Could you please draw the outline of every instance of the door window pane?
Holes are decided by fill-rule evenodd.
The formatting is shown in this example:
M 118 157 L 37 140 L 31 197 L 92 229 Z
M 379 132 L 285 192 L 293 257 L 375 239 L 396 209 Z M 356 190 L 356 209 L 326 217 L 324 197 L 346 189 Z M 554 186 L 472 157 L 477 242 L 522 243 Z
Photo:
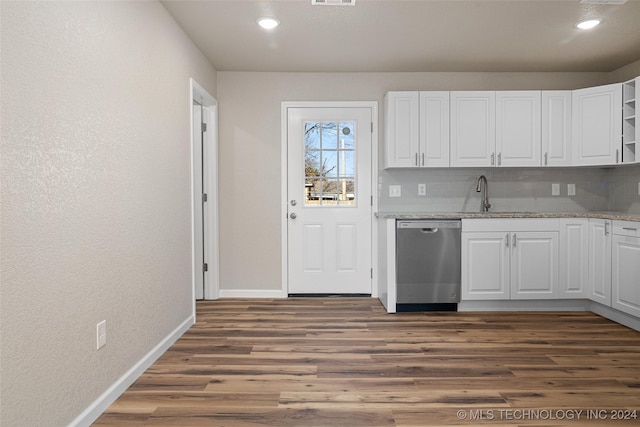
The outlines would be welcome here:
M 304 152 L 305 172 L 305 206 L 356 206 L 356 196 L 355 167 L 356 163 L 355 140 L 355 122 L 306 122 L 305 127 L 305 148 Z

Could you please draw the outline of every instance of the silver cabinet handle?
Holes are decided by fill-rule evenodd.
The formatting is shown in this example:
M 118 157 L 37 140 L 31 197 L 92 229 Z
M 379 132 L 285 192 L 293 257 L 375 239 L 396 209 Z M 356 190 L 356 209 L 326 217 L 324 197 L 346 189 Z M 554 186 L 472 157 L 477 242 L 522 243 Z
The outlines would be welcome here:
M 616 164 L 619 163 L 619 149 L 616 149 Z
M 515 232 L 513 235 L 513 247 L 516 248 L 517 246 L 517 236 Z
M 297 217 L 298 216 L 294 213 L 291 213 L 290 216 L 291 219 L 296 219 Z
M 605 222 L 604 227 L 604 234 L 606 237 L 609 233 L 609 223 L 607 222 Z
M 423 152 L 421 155 L 421 166 L 425 166 L 425 155 Z
M 492 153 L 491 156 L 491 166 L 494 166 L 495 162 L 495 153 Z
M 419 166 L 418 161 L 418 154 L 416 151 L 415 156 L 415 166 Z
M 548 152 L 545 152 L 544 157 L 544 165 L 547 166 L 548 164 Z
M 501 166 L 501 153 L 499 153 L 498 156 L 498 166 Z
M 297 205 L 297 201 L 295 200 L 291 200 L 290 202 L 291 206 L 295 206 Z
M 510 235 L 511 234 L 507 233 L 505 238 L 506 246 L 506 247 L 510 247 Z
M 636 228 L 624 227 L 621 229 L 628 231 L 637 231 L 637 229 Z

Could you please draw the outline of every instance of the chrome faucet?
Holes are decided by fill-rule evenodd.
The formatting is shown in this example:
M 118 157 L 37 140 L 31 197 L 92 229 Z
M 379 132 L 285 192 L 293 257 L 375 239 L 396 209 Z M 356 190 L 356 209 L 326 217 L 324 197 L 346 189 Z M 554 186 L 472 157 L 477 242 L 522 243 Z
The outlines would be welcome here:
M 481 203 L 480 212 L 488 212 L 492 205 L 489 203 L 488 188 L 488 183 L 485 175 L 481 175 L 478 179 L 476 187 L 476 192 L 482 192 L 482 198 Z

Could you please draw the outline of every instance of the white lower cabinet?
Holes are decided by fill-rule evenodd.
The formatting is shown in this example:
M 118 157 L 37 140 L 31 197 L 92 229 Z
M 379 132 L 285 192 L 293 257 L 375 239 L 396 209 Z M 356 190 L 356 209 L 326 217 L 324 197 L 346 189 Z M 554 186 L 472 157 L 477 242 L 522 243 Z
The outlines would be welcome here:
M 614 232 L 612 239 L 612 307 L 640 318 L 640 224 L 620 221 L 615 221 L 613 226 Z
M 548 299 L 558 297 L 558 243 L 559 237 L 557 220 L 475 220 L 463 221 L 462 246 L 462 300 Z
M 462 219 L 462 301 L 573 299 L 579 300 L 588 299 L 640 319 L 640 222 L 579 218 L 545 219 Z
M 538 231 L 536 232 L 524 232 L 512 233 L 511 244 L 511 299 L 550 299 L 558 297 L 558 232 L 548 232 Z
M 559 277 L 558 298 L 573 298 L 577 299 L 588 298 L 589 293 L 588 290 L 589 282 L 588 278 L 589 234 L 589 219 L 560 219 L 559 260 Z
M 462 300 L 499 300 L 510 299 L 510 249 L 506 243 L 510 233 L 500 232 L 472 232 L 468 233 L 462 232 L 462 296 Z
M 589 299 L 607 306 L 611 306 L 611 274 L 612 270 L 611 257 L 611 220 L 597 219 L 589 219 Z

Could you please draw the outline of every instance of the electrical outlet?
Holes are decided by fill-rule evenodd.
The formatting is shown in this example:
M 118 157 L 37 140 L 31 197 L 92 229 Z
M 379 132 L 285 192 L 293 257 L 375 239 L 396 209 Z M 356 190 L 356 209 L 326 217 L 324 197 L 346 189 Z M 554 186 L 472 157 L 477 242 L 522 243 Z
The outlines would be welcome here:
M 389 197 L 401 197 L 401 185 L 389 185 Z
M 576 194 L 576 188 L 575 184 L 567 184 L 567 194 L 570 196 L 575 196 Z
M 106 320 L 103 320 L 97 324 L 96 328 L 97 346 L 97 350 L 98 350 L 103 347 L 106 343 Z
M 426 196 L 426 184 L 422 183 L 423 184 L 418 184 L 418 195 L 421 196 Z
M 560 184 L 556 183 L 553 183 L 552 186 L 552 196 L 559 196 L 560 194 Z

